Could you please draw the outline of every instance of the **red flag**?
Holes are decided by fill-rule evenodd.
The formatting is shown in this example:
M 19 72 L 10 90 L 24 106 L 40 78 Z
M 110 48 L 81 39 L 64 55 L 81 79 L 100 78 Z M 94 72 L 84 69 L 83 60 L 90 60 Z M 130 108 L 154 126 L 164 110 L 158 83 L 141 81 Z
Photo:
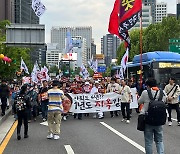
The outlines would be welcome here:
M 114 7 L 112 12 L 110 16 L 109 26 L 108 30 L 111 34 L 115 34 L 116 35 L 122 39 L 130 46 L 130 39 L 128 34 L 128 30 L 133 27 L 140 18 L 142 9 L 142 0 L 116 0 L 114 4 Z

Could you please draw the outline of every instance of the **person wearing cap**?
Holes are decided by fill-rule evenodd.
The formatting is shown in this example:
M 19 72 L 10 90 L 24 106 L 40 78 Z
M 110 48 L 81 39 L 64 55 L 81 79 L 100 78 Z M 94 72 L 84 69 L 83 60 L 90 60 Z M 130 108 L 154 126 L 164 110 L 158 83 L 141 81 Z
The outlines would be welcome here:
M 48 114 L 47 118 L 48 126 L 48 134 L 47 139 L 50 139 L 55 138 L 53 139 L 57 140 L 61 137 L 59 137 L 60 133 L 61 120 L 62 118 L 61 113 L 63 112 L 63 108 L 62 101 L 64 98 L 64 92 L 58 88 L 59 84 L 59 82 L 58 80 L 54 80 L 52 84 L 53 89 L 48 90 L 48 96 L 49 100 L 48 105 Z
M 87 81 L 86 81 L 83 87 L 83 92 L 87 94 L 91 92 L 92 87 L 91 87 L 89 82 Z M 86 113 L 83 115 L 88 116 L 89 116 L 89 113 Z
M 96 81 L 94 82 L 94 86 L 91 90 L 91 94 L 98 94 L 99 92 L 99 83 L 100 82 Z M 104 117 L 103 112 L 98 112 L 98 117 L 99 119 L 103 119 Z M 93 118 L 96 118 L 96 114 L 95 115 L 94 113 Z

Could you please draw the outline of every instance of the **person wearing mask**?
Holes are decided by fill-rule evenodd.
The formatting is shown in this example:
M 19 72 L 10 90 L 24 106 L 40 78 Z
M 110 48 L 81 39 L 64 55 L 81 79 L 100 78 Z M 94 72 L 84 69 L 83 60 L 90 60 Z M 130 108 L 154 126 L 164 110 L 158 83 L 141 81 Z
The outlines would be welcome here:
M 52 89 L 48 90 L 48 96 L 49 100 L 48 105 L 48 116 L 47 120 L 48 124 L 48 134 L 47 139 L 50 139 L 55 138 L 53 139 L 57 140 L 61 137 L 59 137 L 60 133 L 60 129 L 62 116 L 61 115 L 63 112 L 63 107 L 62 102 L 64 98 L 64 94 L 63 91 L 58 88 L 59 84 L 60 84 L 58 80 L 54 80 L 52 84 Z
M 38 98 L 40 103 L 41 103 L 42 115 L 43 122 L 47 120 L 47 115 L 48 105 L 47 107 L 48 103 L 48 92 L 47 94 L 48 90 L 48 83 L 45 79 L 43 82 L 43 87 L 39 90 L 39 94 Z
M 94 81 L 96 82 L 93 84 L 95 84 L 93 88 L 92 88 L 90 93 L 93 94 L 98 94 L 99 92 L 99 82 L 98 81 Z M 103 119 L 104 117 L 103 112 L 98 112 L 98 117 L 99 119 Z M 93 117 L 94 118 L 96 118 L 96 112 Z
M 176 111 L 177 115 L 177 121 L 178 119 L 177 123 L 179 127 L 180 125 L 180 112 L 179 107 L 178 98 L 180 94 L 180 89 L 179 85 L 175 84 L 175 78 L 171 77 L 169 80 L 169 84 L 166 85 L 164 90 L 166 93 L 168 97 L 167 96 L 168 110 L 168 115 L 169 113 L 168 121 L 168 125 L 171 126 L 172 124 L 171 114 L 173 107 Z
M 27 85 L 23 85 L 21 88 L 20 92 L 19 92 L 15 98 L 15 104 L 17 112 L 18 119 L 17 132 L 17 139 L 19 140 L 21 139 L 21 135 L 20 130 L 21 132 L 22 120 L 24 123 L 24 138 L 28 138 L 29 137 L 28 134 L 28 110 L 29 110 L 31 105 L 30 104 L 30 100 L 27 90 Z
M 4 116 L 5 115 L 5 111 L 8 105 L 8 100 L 10 92 L 9 87 L 7 85 L 5 80 L 2 80 L 2 84 L 0 86 L 0 93 L 1 105 L 1 109 L 2 111 L 1 116 Z
M 116 84 L 116 79 L 115 78 L 111 78 L 111 80 L 107 87 L 107 93 L 112 92 L 120 93 L 121 88 L 119 84 L 117 82 Z M 118 116 L 118 112 L 116 111 L 110 111 L 111 117 L 112 118 L 114 117 L 114 113 L 117 117 Z
M 120 94 L 121 96 L 121 108 L 123 118 L 122 121 L 123 123 L 125 120 L 128 125 L 130 122 L 130 111 L 131 95 L 131 91 L 130 87 L 126 85 L 126 83 L 124 79 L 122 79 L 121 82 Z

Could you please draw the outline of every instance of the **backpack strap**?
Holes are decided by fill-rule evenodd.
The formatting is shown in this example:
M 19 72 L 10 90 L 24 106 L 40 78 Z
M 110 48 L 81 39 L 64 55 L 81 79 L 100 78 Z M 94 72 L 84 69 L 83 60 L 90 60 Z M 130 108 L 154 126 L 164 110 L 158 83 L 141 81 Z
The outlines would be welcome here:
M 171 90 L 167 93 L 167 96 L 170 94 L 176 85 L 175 83 Z
M 178 87 L 177 85 L 176 85 L 175 89 L 172 95 L 170 96 L 173 97 Z
M 160 94 L 158 100 L 159 101 L 161 101 L 163 97 L 164 93 L 163 94 L 163 90 L 160 90 Z
M 147 90 L 148 94 L 148 95 L 151 101 L 154 101 L 156 98 L 158 91 L 158 89 L 156 92 L 154 96 L 154 99 L 151 91 L 151 89 L 149 89 Z

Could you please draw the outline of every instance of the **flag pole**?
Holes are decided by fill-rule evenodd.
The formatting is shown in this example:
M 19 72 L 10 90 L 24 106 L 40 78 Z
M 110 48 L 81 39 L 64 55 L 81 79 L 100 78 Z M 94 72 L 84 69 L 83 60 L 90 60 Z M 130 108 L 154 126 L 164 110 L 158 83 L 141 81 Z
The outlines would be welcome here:
M 142 61 L 142 49 L 143 51 L 142 46 L 142 15 L 140 18 L 140 88 L 142 88 L 142 68 L 143 70 Z

